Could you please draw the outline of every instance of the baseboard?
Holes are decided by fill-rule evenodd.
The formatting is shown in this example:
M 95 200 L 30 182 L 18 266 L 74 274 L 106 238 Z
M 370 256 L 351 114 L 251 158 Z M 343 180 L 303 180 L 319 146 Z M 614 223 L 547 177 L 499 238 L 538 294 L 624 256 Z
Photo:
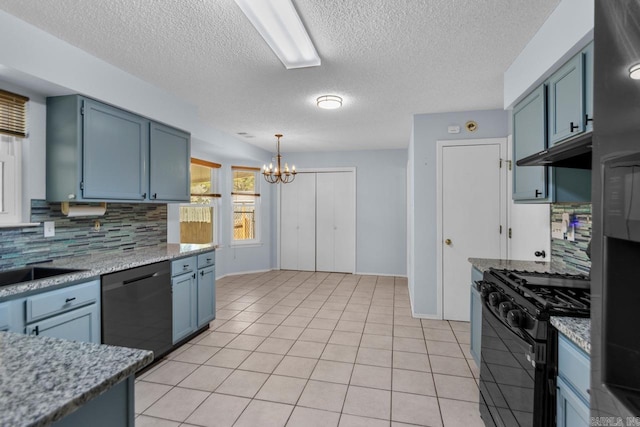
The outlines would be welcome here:
M 404 278 L 408 278 L 408 276 L 407 275 L 397 274 L 379 273 L 361 272 L 356 272 L 355 275 L 375 276 L 397 277 Z
M 275 268 L 270 268 L 272 269 L 257 270 L 240 272 L 228 273 L 221 276 L 216 276 L 216 280 L 222 279 L 226 277 L 233 276 L 235 276 L 249 274 L 263 273 L 276 270 L 280 270 Z

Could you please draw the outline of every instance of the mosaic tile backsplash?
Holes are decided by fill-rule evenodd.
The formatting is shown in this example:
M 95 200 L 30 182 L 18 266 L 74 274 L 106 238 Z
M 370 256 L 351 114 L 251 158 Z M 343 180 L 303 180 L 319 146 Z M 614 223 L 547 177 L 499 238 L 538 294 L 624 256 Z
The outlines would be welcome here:
M 551 238 L 551 262 L 553 266 L 560 268 L 566 266 L 575 268 L 587 274 L 590 272 L 591 262 L 586 253 L 587 247 L 592 235 L 592 207 L 590 203 L 560 203 L 551 205 L 551 222 L 562 222 L 562 213 L 568 213 L 574 215 L 575 233 L 575 241 L 571 241 Z
M 134 248 L 154 246 L 167 242 L 167 206 L 163 204 L 134 204 L 108 203 L 105 216 L 77 217 L 68 218 L 60 212 L 60 203 L 49 203 L 43 200 L 31 200 L 31 222 L 41 222 L 40 226 L 9 229 L 0 229 L 0 269 L 6 269 L 49 260 L 77 255 L 89 255 L 95 253 L 123 252 Z M 55 221 L 55 236 L 45 238 L 43 221 Z M 99 228 L 95 222 L 99 221 Z

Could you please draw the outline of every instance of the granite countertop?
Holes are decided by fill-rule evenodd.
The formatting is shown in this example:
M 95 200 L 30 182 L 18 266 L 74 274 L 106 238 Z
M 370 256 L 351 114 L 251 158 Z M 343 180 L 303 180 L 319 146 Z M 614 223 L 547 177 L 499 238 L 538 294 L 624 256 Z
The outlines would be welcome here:
M 153 353 L 149 351 L 71 341 L 41 336 L 30 336 L 5 332 L 0 332 L 0 409 L 0 425 L 17 427 L 24 426 L 45 426 L 69 414 L 145 366 L 153 360 Z
M 574 274 L 579 274 L 584 275 L 584 272 L 568 266 L 555 266 L 552 262 L 538 261 L 506 260 L 501 259 L 468 258 L 468 260 L 471 264 L 482 272 L 490 268 L 536 272 L 545 273 Z
M 15 285 L 0 287 L 0 301 L 18 295 L 25 295 L 33 292 L 55 287 L 85 279 L 95 278 L 101 275 L 157 262 L 183 257 L 213 250 L 216 248 L 211 244 L 165 244 L 152 247 L 137 248 L 128 252 L 99 254 L 77 257 L 62 258 L 51 262 L 41 264 L 42 266 L 68 268 L 84 270 L 38 280 L 20 283 Z
M 590 318 L 559 317 L 555 317 L 551 317 L 551 324 L 580 348 L 590 355 Z

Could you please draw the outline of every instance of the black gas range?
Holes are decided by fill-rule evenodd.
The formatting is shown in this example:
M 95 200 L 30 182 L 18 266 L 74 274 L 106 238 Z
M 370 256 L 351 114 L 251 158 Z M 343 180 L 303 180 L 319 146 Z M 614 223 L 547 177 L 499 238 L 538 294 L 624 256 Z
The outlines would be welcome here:
M 555 398 L 557 367 L 557 333 L 550 323 L 550 316 L 590 317 L 590 282 L 588 277 L 583 275 L 571 275 L 490 269 L 484 273 L 483 280 L 476 283 L 483 299 L 480 389 L 480 411 L 486 426 L 527 426 L 546 427 L 555 425 Z

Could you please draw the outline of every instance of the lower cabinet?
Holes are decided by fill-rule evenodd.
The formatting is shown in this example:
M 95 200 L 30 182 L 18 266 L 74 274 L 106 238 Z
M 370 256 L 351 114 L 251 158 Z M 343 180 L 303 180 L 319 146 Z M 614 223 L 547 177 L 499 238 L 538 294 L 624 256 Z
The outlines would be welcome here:
M 588 355 L 563 335 L 559 333 L 558 340 L 558 356 L 557 399 L 557 427 L 581 427 L 589 425 L 590 415 L 589 400 L 590 366 L 590 359 Z
M 177 343 L 206 325 L 215 318 L 215 261 L 214 252 L 207 252 L 199 255 L 176 260 L 172 262 L 173 321 L 173 344 Z
M 470 289 L 471 295 L 470 302 L 470 352 L 477 366 L 480 367 L 481 349 L 481 338 L 482 334 L 481 330 L 482 324 L 482 301 L 480 293 L 475 284 L 476 281 L 482 280 L 482 272 L 481 272 L 473 266 L 471 277 L 471 285 Z
M 85 342 L 100 343 L 99 310 L 98 305 L 95 303 L 34 323 L 30 324 L 26 326 L 26 334 L 31 335 L 39 335 Z
M 173 310 L 173 343 L 175 344 L 197 330 L 197 293 L 196 272 L 190 272 L 176 276 L 172 278 Z
M 215 268 L 214 266 L 198 269 L 197 282 L 198 304 L 197 317 L 198 315 L 197 324 L 198 328 L 202 327 L 207 324 L 215 318 Z

